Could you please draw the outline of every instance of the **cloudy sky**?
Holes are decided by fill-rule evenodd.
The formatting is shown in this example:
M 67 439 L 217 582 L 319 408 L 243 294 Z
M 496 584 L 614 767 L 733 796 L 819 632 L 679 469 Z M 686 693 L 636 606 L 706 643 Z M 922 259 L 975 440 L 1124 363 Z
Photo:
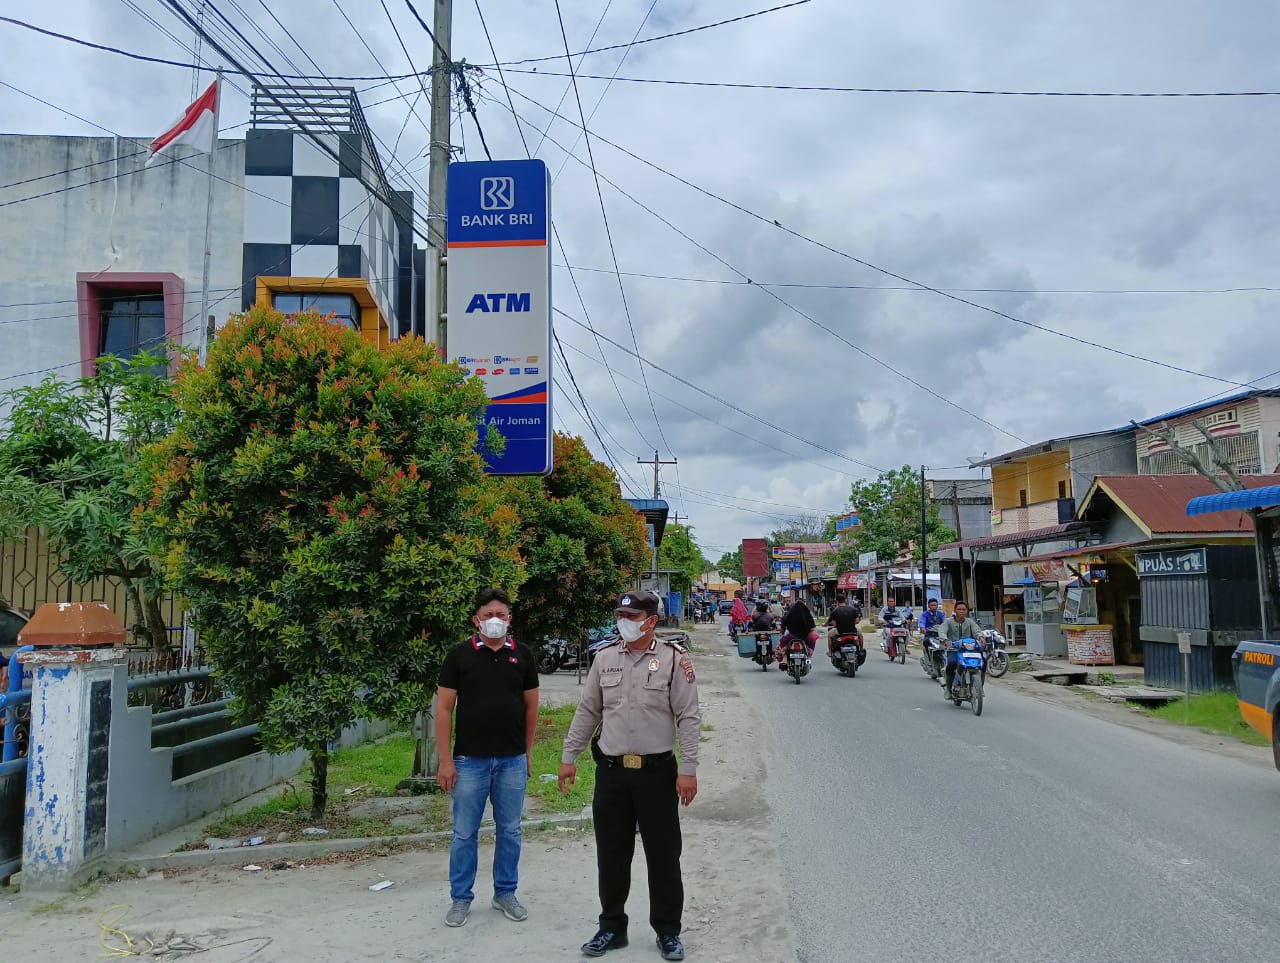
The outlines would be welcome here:
M 619 78 L 578 81 L 589 129 L 634 155 L 593 137 L 591 146 L 630 317 L 629 327 L 591 170 L 563 57 L 509 68 L 505 76 L 530 149 L 550 164 L 559 247 L 554 271 L 555 306 L 610 339 L 653 361 L 644 386 L 636 359 L 559 315 L 555 325 L 604 444 L 587 427 L 565 374 L 557 421 L 619 464 L 627 493 L 647 494 L 653 475 L 636 458 L 679 458 L 663 471 L 664 494 L 691 524 L 710 559 L 800 512 L 841 510 L 851 480 L 902 463 L 941 469 L 1059 435 L 1108 428 L 1252 383 L 1280 383 L 1280 204 L 1275 186 L 1280 97 L 1123 98 L 833 92 L 636 83 L 621 78 L 803 86 L 1102 92 L 1280 91 L 1280 10 L 1273 1 L 1107 0 L 900 0 L 892 4 L 814 0 L 739 23 L 574 59 L 581 74 Z M 80 49 L 0 23 L 6 41 L 0 79 L 57 105 L 56 110 L 0 86 L 0 112 L 8 132 L 96 134 L 65 110 L 124 135 L 154 135 L 189 99 L 191 71 Z M 417 70 L 430 64 L 430 43 L 401 0 L 217 0 L 213 2 L 284 72 L 314 69 L 273 13 L 327 75 L 375 75 L 411 69 L 390 22 L 393 18 Z M 159 0 L 51 0 L 5 11 L 49 28 L 164 58 L 190 60 L 191 34 Z M 692 27 L 766 8 L 772 0 L 560 0 L 573 52 Z M 426 104 L 413 83 L 361 83 L 370 121 L 416 189 L 425 188 Z M 565 53 L 553 0 L 480 0 L 501 62 Z M 480 126 L 495 158 L 525 156 L 497 71 L 474 77 Z M 474 0 L 456 0 L 452 55 L 477 65 L 493 62 Z M 222 113 L 224 136 L 238 136 L 249 113 L 246 98 L 230 89 Z M 484 159 L 474 122 L 455 119 L 453 138 L 469 159 Z M 978 306 L 904 284 L 900 277 L 945 290 Z

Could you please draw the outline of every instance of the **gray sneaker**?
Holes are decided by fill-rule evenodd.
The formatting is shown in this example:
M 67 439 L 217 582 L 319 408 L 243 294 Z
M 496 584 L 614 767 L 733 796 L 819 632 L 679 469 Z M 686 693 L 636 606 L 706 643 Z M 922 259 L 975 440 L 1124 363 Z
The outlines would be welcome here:
M 469 916 L 471 904 L 469 901 L 461 900 L 454 900 L 445 918 L 446 925 L 452 927 L 461 927 L 466 923 Z
M 499 910 L 510 920 L 519 922 L 527 919 L 528 913 L 513 893 L 500 896 L 495 895 L 491 903 L 492 907 Z

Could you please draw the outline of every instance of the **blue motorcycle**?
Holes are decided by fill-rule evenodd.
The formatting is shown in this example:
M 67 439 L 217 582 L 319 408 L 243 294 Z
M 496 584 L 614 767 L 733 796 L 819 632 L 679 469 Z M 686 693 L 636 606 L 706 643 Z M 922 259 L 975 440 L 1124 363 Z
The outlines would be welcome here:
M 944 697 L 949 697 L 956 706 L 968 701 L 974 716 L 981 716 L 983 705 L 983 686 L 986 668 L 986 652 L 982 641 L 971 638 L 964 638 L 950 642 L 948 653 L 948 665 L 954 668 L 955 672 L 949 696 L 944 692 Z

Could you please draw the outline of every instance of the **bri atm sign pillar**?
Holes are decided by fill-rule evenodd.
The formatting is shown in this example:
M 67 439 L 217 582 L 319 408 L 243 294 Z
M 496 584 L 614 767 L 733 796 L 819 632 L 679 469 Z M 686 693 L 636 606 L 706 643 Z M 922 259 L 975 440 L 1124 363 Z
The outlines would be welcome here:
M 550 178 L 545 164 L 539 160 L 458 162 L 449 165 L 447 196 L 447 276 L 448 358 L 485 382 L 489 403 L 481 433 L 481 451 L 488 473 L 501 475 L 548 474 L 553 468 L 553 427 L 551 421 Z M 483 445 L 486 431 L 497 430 L 506 441 L 501 455 L 490 454 Z

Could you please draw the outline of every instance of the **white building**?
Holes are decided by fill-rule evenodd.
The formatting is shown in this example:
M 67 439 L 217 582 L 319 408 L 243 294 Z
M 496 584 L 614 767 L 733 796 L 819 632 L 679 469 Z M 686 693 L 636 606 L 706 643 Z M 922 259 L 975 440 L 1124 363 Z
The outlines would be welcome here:
M 293 110 L 304 112 L 333 157 L 284 117 L 260 90 L 255 90 L 252 119 L 244 140 L 219 140 L 213 158 L 211 249 L 207 322 L 200 317 L 207 190 L 207 156 L 184 151 L 146 167 L 145 140 L 0 134 L 0 251 L 0 391 L 38 382 L 48 374 L 90 375 L 95 357 L 108 352 L 122 356 L 169 341 L 195 347 L 203 322 L 218 326 L 252 304 L 274 304 L 285 312 L 310 307 L 345 320 L 375 344 L 425 329 L 425 253 L 413 245 L 414 194 L 390 189 L 354 90 L 343 88 L 290 89 Z

